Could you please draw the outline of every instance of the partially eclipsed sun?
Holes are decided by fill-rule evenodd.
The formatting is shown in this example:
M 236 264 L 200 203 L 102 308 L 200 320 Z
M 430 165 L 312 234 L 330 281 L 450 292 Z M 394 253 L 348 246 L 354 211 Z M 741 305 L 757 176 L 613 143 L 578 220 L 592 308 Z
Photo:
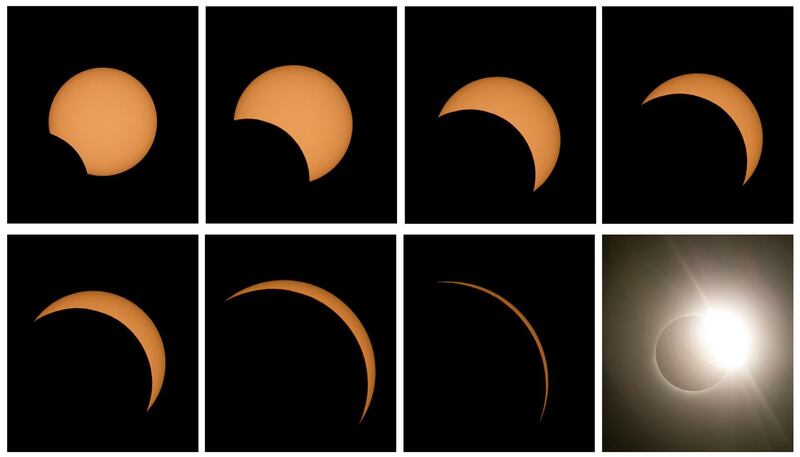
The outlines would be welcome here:
M 148 91 L 137 79 L 125 72 L 110 68 L 93 68 L 77 74 L 64 83 L 53 99 L 49 114 L 49 133 L 67 142 L 80 157 L 88 174 L 98 176 L 116 175 L 132 168 L 144 158 L 153 144 L 156 133 L 157 118 L 155 105 Z

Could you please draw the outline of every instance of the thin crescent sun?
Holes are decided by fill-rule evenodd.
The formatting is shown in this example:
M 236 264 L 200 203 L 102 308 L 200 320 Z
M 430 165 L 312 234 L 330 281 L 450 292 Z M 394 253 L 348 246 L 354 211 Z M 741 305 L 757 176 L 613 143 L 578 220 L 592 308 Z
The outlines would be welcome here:
M 95 311 L 113 318 L 130 330 L 140 343 L 146 354 L 151 369 L 151 393 L 147 409 L 149 411 L 159 394 L 164 380 L 166 364 L 165 350 L 162 339 L 154 323 L 144 311 L 132 302 L 118 295 L 101 291 L 85 291 L 71 294 L 64 297 L 47 306 L 35 319 L 35 321 L 54 313 L 65 310 L 80 309 Z
M 545 387 L 544 400 L 539 419 L 541 421 L 546 410 L 549 393 L 549 369 L 543 346 L 539 337 L 531 323 L 524 315 L 521 311 L 506 299 L 493 291 L 477 285 L 465 282 L 453 281 L 438 281 L 443 284 L 450 284 L 459 285 L 474 289 L 485 293 L 501 302 L 513 312 L 523 323 L 531 335 L 537 347 L 542 361 L 544 374 Z
M 454 93 L 445 104 L 438 117 L 457 111 L 472 110 L 487 112 L 503 119 L 509 123 L 522 135 L 528 146 L 534 162 L 534 191 L 538 189 L 548 178 L 552 172 L 558 159 L 561 141 L 559 124 L 554 111 L 548 101 L 534 88 L 520 81 L 505 77 L 488 77 L 471 82 Z
M 273 280 L 256 284 L 241 290 L 231 296 L 227 300 L 255 291 L 278 290 L 293 292 L 313 299 L 329 308 L 343 321 L 354 336 L 362 352 L 365 364 L 367 379 L 367 390 L 364 408 L 359 422 L 362 422 L 369 408 L 374 392 L 376 376 L 376 368 L 374 350 L 366 329 L 356 315 L 345 303 L 328 291 L 312 284 L 293 280 Z
M 678 76 L 670 79 L 659 85 L 647 96 L 642 105 L 662 96 L 678 94 L 695 96 L 709 101 L 724 110 L 729 117 L 733 120 L 739 130 L 744 142 L 747 159 L 747 167 L 742 185 L 746 184 L 754 172 L 760 159 L 763 145 L 763 130 L 759 115 L 753 103 L 741 89 L 732 83 L 720 77 L 708 74 L 698 73 L 691 73 Z

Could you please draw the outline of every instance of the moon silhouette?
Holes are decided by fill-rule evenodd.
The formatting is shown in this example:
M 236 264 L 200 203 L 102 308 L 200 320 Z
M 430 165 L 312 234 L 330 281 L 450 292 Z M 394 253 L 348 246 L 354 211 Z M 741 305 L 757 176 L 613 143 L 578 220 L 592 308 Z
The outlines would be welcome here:
M 691 95 L 707 100 L 723 109 L 734 122 L 739 130 L 745 145 L 747 163 L 743 186 L 750 179 L 756 168 L 760 159 L 763 143 L 763 132 L 760 117 L 754 105 L 744 92 L 729 81 L 714 75 L 697 73 L 678 76 L 668 80 L 657 87 L 648 95 L 642 104 L 663 96 L 676 94 Z
M 353 127 L 352 113 L 345 94 L 333 80 L 321 72 L 312 68 L 296 65 L 289 65 L 271 69 L 262 74 L 250 83 L 239 98 L 233 120 L 252 119 L 272 124 L 287 132 L 300 148 L 306 160 L 310 181 L 316 180 L 330 172 L 343 158 L 349 146 Z
M 541 423 L 547 404 L 549 392 L 549 369 L 543 346 L 539 337 L 529 320 L 524 316 L 520 310 L 502 296 L 488 289 L 471 283 L 455 281 L 439 281 L 443 284 L 451 284 L 463 286 L 480 291 L 498 300 L 511 310 L 523 323 L 530 333 L 538 349 L 542 361 L 544 374 L 545 387 L 544 400 L 539 419 Z
M 280 290 L 292 292 L 311 298 L 331 309 L 346 325 L 354 336 L 361 350 L 365 364 L 367 380 L 367 387 L 366 398 L 360 422 L 362 422 L 369 408 L 373 396 L 376 377 L 376 368 L 374 352 L 370 339 L 364 326 L 352 310 L 338 298 L 329 292 L 317 286 L 308 283 L 292 280 L 274 280 L 256 284 L 239 291 L 226 300 L 229 300 L 251 292 L 269 290 Z
M 663 377 L 672 385 L 682 390 L 689 391 L 702 391 L 714 386 L 724 378 L 726 370 L 714 365 L 703 345 L 703 317 L 696 315 L 689 315 L 678 318 L 667 325 L 662 331 L 657 340 L 655 352 L 656 364 Z
M 156 108 L 148 91 L 137 79 L 125 72 L 111 68 L 93 68 L 76 74 L 63 84 L 54 97 L 49 112 L 49 133 L 68 143 L 80 157 L 89 175 L 100 176 L 116 175 L 130 169 L 140 162 L 149 151 L 155 139 L 157 124 Z
M 68 295 L 58 300 L 47 307 L 36 317 L 35 321 L 54 313 L 61 311 L 75 309 L 84 309 L 98 312 L 114 318 L 131 331 L 143 348 L 150 364 L 151 376 L 151 393 L 147 411 L 151 408 L 159 394 L 164 380 L 166 364 L 166 357 L 162 339 L 155 325 L 145 312 L 132 302 L 120 296 L 111 293 L 100 291 L 85 291 Z
M 465 110 L 476 110 L 491 113 L 510 123 L 524 138 L 530 150 L 534 163 L 534 191 L 544 183 L 553 171 L 558 158 L 560 146 L 560 128 L 555 113 L 549 103 L 538 91 L 526 84 L 517 80 L 505 77 L 487 77 L 467 84 L 450 97 L 440 112 L 439 117 L 453 112 Z

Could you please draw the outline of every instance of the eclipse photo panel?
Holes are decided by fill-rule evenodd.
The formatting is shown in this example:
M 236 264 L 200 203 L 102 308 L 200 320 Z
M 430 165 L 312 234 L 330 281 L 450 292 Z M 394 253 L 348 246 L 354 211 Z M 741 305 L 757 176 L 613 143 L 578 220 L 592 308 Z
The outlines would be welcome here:
M 406 451 L 590 451 L 594 449 L 594 244 L 593 236 L 406 236 L 405 240 L 404 308 L 404 447 Z
M 198 220 L 198 8 L 192 7 L 8 7 L 8 218 L 11 223 L 192 223 Z
M 206 9 L 207 89 L 207 220 L 216 223 L 392 223 L 396 221 L 397 191 L 397 68 L 396 7 L 210 7 Z
M 84 452 L 91 451 L 198 451 L 198 240 L 196 236 L 117 236 L 101 235 L 83 236 L 15 235 L 8 237 L 8 445 L 10 451 Z
M 216 451 L 395 451 L 395 421 L 395 264 L 396 242 L 394 236 L 207 236 L 206 241 L 206 450 Z
M 406 218 L 411 223 L 592 223 L 595 219 L 595 37 L 596 9 L 591 7 L 406 7 L 406 120 Z
M 603 7 L 603 217 L 605 223 L 791 223 L 793 203 L 793 9 L 789 7 Z
M 793 306 L 792 236 L 605 236 L 603 242 L 603 451 L 791 451 L 793 435 Z

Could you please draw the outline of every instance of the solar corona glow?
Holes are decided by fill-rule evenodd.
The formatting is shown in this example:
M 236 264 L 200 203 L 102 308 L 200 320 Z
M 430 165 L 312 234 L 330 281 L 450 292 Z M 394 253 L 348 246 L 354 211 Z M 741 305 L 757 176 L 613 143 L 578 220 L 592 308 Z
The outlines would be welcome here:
M 465 110 L 474 110 L 486 112 L 502 118 L 513 126 L 524 137 L 534 161 L 535 176 L 533 188 L 534 192 L 548 179 L 557 162 L 561 141 L 559 124 L 554 111 L 546 99 L 535 89 L 520 81 L 505 77 L 488 77 L 471 82 L 455 92 L 445 104 L 438 117 L 454 112 Z
M 542 421 L 547 405 L 550 385 L 549 380 L 549 369 L 543 346 L 539 337 L 532 324 L 519 309 L 506 299 L 495 292 L 480 286 L 466 282 L 452 281 L 440 281 L 441 284 L 447 284 L 463 286 L 480 291 L 494 298 L 502 303 L 509 309 L 521 320 L 532 337 L 540 355 L 543 367 L 544 381 L 544 398 L 542 408 L 539 415 L 539 421 Z
M 155 139 L 157 123 L 156 107 L 148 91 L 137 79 L 125 72 L 111 68 L 93 68 L 76 74 L 63 84 L 54 97 L 49 112 L 49 133 L 68 143 L 80 157 L 89 175 L 100 176 L 110 176 L 124 172 L 135 166 L 147 155 Z
M 148 412 L 158 397 L 164 380 L 166 364 L 165 350 L 161 336 L 153 322 L 145 312 L 132 302 L 120 296 L 111 293 L 99 291 L 85 291 L 68 295 L 56 301 L 47 307 L 36 317 L 35 321 L 60 311 L 80 309 L 95 311 L 113 318 L 130 330 L 137 339 L 144 350 L 150 365 L 151 375 L 151 394 L 147 408 Z
M 357 316 L 345 303 L 328 291 L 312 284 L 293 280 L 274 280 L 256 284 L 239 291 L 227 299 L 231 300 L 245 294 L 258 291 L 278 290 L 296 293 L 313 299 L 327 307 L 337 315 L 346 325 L 355 338 L 362 352 L 366 369 L 367 389 L 364 408 L 359 422 L 363 422 L 370 405 L 375 388 L 376 370 L 375 356 L 372 344 L 365 328 Z
M 746 184 L 755 171 L 761 156 L 763 141 L 763 133 L 761 121 L 758 113 L 752 102 L 744 92 L 731 82 L 717 76 L 707 74 L 693 73 L 675 77 L 666 81 L 654 89 L 643 101 L 643 105 L 653 100 L 664 96 L 677 94 L 690 95 L 705 99 L 723 109 L 734 122 L 739 130 L 744 142 L 747 159 L 747 165 L 742 185 Z
M 234 120 L 253 119 L 272 124 L 283 130 L 297 143 L 306 160 L 310 181 L 314 181 L 329 173 L 341 161 L 349 147 L 353 128 L 353 119 L 349 103 L 343 91 L 330 77 L 315 69 L 298 65 L 286 65 L 268 70 L 252 81 L 241 94 L 235 109 Z

